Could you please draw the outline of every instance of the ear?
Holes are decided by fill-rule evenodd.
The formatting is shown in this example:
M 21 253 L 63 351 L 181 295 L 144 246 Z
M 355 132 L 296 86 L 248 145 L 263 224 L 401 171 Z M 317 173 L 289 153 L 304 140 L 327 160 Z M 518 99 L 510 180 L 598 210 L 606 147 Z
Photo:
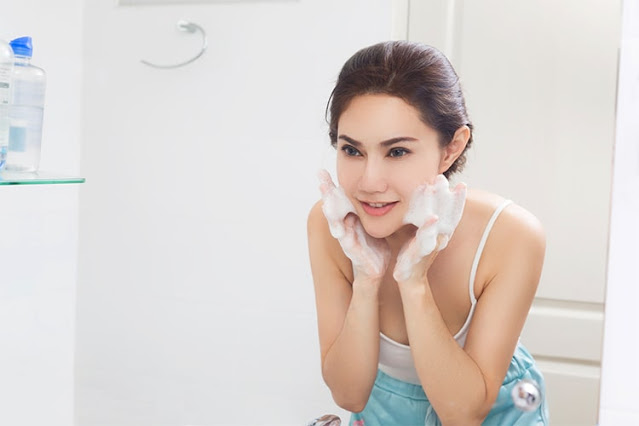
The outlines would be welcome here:
M 458 128 L 454 135 L 451 142 L 443 149 L 439 167 L 439 173 L 441 174 L 448 170 L 455 161 L 463 152 L 470 138 L 471 134 L 469 127 L 465 125 Z

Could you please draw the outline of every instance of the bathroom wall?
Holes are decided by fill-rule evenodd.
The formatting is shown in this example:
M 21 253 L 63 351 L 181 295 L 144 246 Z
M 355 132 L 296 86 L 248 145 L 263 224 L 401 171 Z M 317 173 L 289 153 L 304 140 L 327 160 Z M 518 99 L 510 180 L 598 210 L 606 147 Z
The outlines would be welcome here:
M 0 186 L 0 425 L 29 425 L 68 426 L 73 424 L 75 303 L 78 229 L 78 185 L 35 186 Z M 18 1 L 0 0 L 0 38 L 7 40 L 26 35 L 33 36 L 33 63 L 44 68 L 48 76 L 44 121 L 41 169 L 46 171 L 76 174 L 80 168 L 82 61 L 82 0 L 24 0 Z
M 619 67 L 616 138 L 613 179 L 607 292 L 599 425 L 604 426 L 639 424 L 639 408 L 636 402 L 636 388 L 639 381 L 637 330 L 639 326 L 639 313 L 637 309 L 639 274 L 637 263 L 639 256 L 639 198 L 639 124 L 637 117 L 639 110 L 639 23 L 639 0 L 624 0 L 623 19 L 623 29 Z
M 113 1 L 86 2 L 84 19 L 85 69 L 82 170 L 88 181 L 81 187 L 76 376 L 76 425 L 301 425 L 324 413 L 346 414 L 337 409 L 321 379 L 314 299 L 306 246 L 306 216 L 311 206 L 318 198 L 315 170 L 331 161 L 324 119 L 325 105 L 341 64 L 358 48 L 389 38 L 391 31 L 390 1 L 357 0 L 226 2 L 192 5 L 117 7 Z M 178 32 L 174 26 L 179 19 L 193 20 L 207 31 L 210 47 L 204 56 L 185 68 L 161 71 L 144 66 L 139 59 L 165 64 L 189 58 L 199 48 L 198 36 Z
M 47 70 L 49 79 L 44 130 L 42 169 L 82 174 L 88 181 L 83 185 L 0 187 L 0 415 L 0 425 L 73 425 L 75 391 L 75 425 L 170 425 L 257 424 L 298 425 L 323 412 L 345 413 L 335 407 L 320 377 L 313 294 L 306 256 L 305 215 L 316 198 L 314 169 L 331 164 L 322 114 L 330 88 L 341 63 L 358 47 L 389 37 L 389 1 L 261 1 L 190 6 L 117 7 L 115 1 L 45 0 L 0 1 L 0 39 L 30 34 L 34 37 L 34 62 Z M 631 291 L 638 279 L 631 268 L 610 262 L 607 298 L 604 361 L 602 372 L 601 425 L 624 424 L 638 420 L 632 399 L 637 373 L 620 367 L 634 364 L 630 333 L 637 321 Z M 630 162 L 635 142 L 630 138 L 621 146 L 618 141 L 613 199 L 611 260 L 635 255 L 637 237 L 632 220 L 638 210 L 631 197 L 636 191 L 636 164 Z M 162 63 L 185 59 L 199 47 L 197 37 L 176 32 L 175 21 L 190 18 L 208 30 L 210 49 L 200 60 L 184 69 L 160 72 L 146 68 L 137 61 L 142 58 Z M 76 352 L 74 356 L 76 269 L 79 257 Z M 628 9 L 637 17 L 635 0 Z M 80 223 L 80 254 L 78 250 L 78 219 Z M 636 36 L 625 36 L 632 47 Z

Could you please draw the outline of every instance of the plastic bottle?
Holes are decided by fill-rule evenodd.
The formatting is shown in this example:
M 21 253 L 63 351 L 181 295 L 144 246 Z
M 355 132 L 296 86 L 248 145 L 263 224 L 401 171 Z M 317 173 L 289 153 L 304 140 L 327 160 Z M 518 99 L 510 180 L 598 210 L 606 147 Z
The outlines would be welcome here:
M 0 171 L 5 164 L 9 141 L 9 128 L 10 124 L 9 115 L 9 107 L 11 92 L 10 93 L 11 83 L 11 78 L 13 70 L 14 57 L 12 49 L 6 41 L 0 40 Z
M 44 70 L 31 64 L 32 50 L 32 39 L 28 36 L 15 39 L 10 42 L 15 58 L 12 80 L 12 94 L 11 98 L 9 144 L 5 168 L 12 171 L 29 172 L 37 171 L 39 166 L 41 148 L 43 116 L 46 81 L 46 75 Z

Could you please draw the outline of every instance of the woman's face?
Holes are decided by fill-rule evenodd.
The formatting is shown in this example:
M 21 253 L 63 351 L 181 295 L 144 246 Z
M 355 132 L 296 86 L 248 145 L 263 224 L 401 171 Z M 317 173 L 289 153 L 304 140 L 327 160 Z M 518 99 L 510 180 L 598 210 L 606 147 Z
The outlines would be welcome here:
M 421 184 L 434 181 L 435 177 L 444 171 L 439 169 L 445 152 L 440 148 L 436 131 L 420 120 L 418 110 L 399 98 L 381 94 L 355 96 L 338 120 L 337 139 L 337 172 L 339 183 L 352 203 L 367 233 L 375 238 L 387 238 L 403 226 L 403 219 L 408 209 L 413 191 Z

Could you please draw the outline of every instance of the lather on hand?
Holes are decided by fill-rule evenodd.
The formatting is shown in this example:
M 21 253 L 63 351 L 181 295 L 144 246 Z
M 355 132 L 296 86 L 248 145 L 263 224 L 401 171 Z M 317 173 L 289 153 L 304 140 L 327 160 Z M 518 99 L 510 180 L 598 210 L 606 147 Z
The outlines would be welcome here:
M 372 237 L 366 233 L 352 204 L 345 194 L 343 189 L 335 186 L 329 173 L 325 170 L 321 170 L 318 174 L 323 203 L 322 210 L 328 222 L 331 235 L 338 240 L 345 254 L 352 261 L 355 277 L 362 275 L 372 278 L 381 278 L 387 269 L 390 258 L 390 248 L 385 240 Z
M 412 196 L 408 211 L 404 219 L 404 224 L 412 224 L 418 227 L 415 237 L 402 247 L 398 255 L 393 277 L 398 282 L 404 282 L 412 276 L 417 274 L 422 275 L 429 268 L 436 253 L 446 247 L 462 216 L 466 197 L 466 187 L 465 183 L 459 183 L 451 192 L 447 178 L 443 175 L 438 175 L 433 184 L 424 184 L 417 187 Z M 433 254 L 429 262 L 423 263 L 422 260 Z

